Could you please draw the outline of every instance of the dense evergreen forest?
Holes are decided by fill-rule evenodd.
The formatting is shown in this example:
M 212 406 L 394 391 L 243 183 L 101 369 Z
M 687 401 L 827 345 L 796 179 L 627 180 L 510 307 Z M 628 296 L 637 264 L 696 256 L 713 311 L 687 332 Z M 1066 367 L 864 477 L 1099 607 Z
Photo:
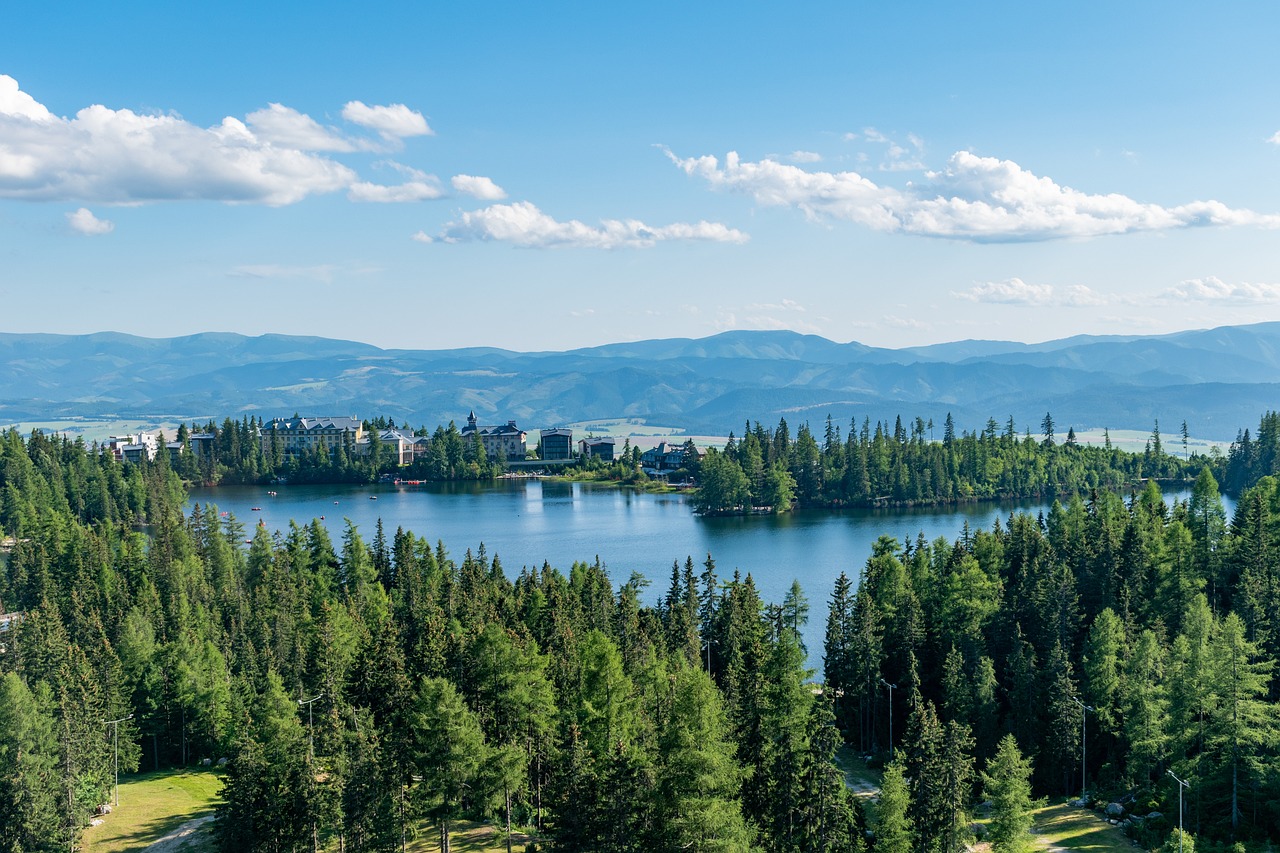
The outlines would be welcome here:
M 1190 499 L 1169 508 L 1152 479 L 1128 501 L 1091 484 L 1041 518 L 1023 515 L 950 541 L 878 541 L 869 557 L 856 556 L 827 599 L 823 672 L 809 673 L 799 636 L 814 607 L 797 583 L 782 603 L 763 603 L 750 576 L 723 575 L 710 555 L 673 564 L 666 594 L 653 596 L 643 578 L 613 579 L 600 562 L 522 570 L 513 581 L 480 544 L 460 558 L 409 531 L 346 531 L 336 544 L 320 524 L 248 531 L 210 506 L 185 507 L 182 479 L 162 453 L 153 464 L 125 465 L 81 442 L 10 432 L 0 437 L 0 603 L 20 615 L 0 639 L 0 826 L 9 851 L 63 850 L 108 796 L 112 761 L 110 720 L 119 720 L 122 770 L 230 757 L 217 829 L 224 850 L 396 850 L 406 829 L 429 817 L 447 848 L 449 823 L 465 817 L 533 828 L 540 850 L 863 850 L 864 818 L 831 760 L 842 741 L 887 765 L 874 846 L 886 853 L 956 853 L 970 838 L 970 817 L 990 798 L 998 853 L 1025 841 L 1020 817 L 1029 794 L 1080 795 L 1081 704 L 1089 706 L 1085 773 L 1091 798 L 1122 800 L 1144 820 L 1132 830 L 1146 848 L 1165 844 L 1176 821 L 1178 790 L 1168 770 L 1187 781 L 1187 828 L 1202 849 L 1266 849 L 1280 841 L 1280 484 L 1268 475 L 1246 485 L 1228 521 L 1211 467 L 1201 466 Z M 1010 453 L 1040 451 L 1035 470 L 1054 470 L 1048 460 L 1087 449 L 1010 437 Z M 1252 448 L 1249 478 L 1264 472 L 1265 454 Z M 1178 471 L 1177 460 L 1153 448 L 1151 462 Z M 935 447 L 908 434 L 898 449 Z

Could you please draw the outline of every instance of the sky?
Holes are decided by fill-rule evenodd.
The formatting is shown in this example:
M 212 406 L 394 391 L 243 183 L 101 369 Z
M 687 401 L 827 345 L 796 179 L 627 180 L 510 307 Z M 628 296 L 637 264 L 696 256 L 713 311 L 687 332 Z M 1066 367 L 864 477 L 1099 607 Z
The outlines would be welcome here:
M 1152 334 L 1280 319 L 1280 3 L 754 3 L 11 3 L 0 26 L 0 332 L 123 332 L 158 338 L 212 331 L 314 335 L 415 350 L 478 346 L 547 351 L 646 338 L 701 337 L 732 329 L 783 329 L 890 348 L 973 338 L 1042 341 L 1079 334 Z

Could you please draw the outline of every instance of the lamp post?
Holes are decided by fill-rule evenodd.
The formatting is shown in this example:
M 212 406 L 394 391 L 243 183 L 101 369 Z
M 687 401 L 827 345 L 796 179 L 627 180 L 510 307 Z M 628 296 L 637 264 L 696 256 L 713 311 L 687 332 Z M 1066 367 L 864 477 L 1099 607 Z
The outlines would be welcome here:
M 890 683 L 881 677 L 880 683 L 888 688 L 889 692 L 889 722 L 890 760 L 892 761 L 894 757 L 893 720 L 894 711 L 893 702 L 893 691 L 898 685 Z
M 312 706 L 314 702 L 322 698 L 325 694 L 321 693 L 309 699 L 297 699 L 298 705 L 307 705 L 308 713 L 309 745 L 308 752 L 308 774 L 311 784 L 314 784 L 314 771 L 311 766 L 314 761 L 314 738 L 312 712 Z M 314 811 L 312 809 L 312 849 L 314 853 L 318 850 L 318 831 Z
M 299 705 L 306 705 L 308 710 L 309 746 L 309 759 L 314 760 L 312 704 L 323 697 L 325 695 L 321 693 L 309 699 L 301 699 L 297 700 Z
M 1183 788 L 1189 788 L 1189 783 L 1176 776 L 1171 770 L 1166 770 L 1167 774 L 1171 777 L 1175 779 L 1179 786 L 1179 853 L 1182 853 L 1183 847 Z
M 1071 700 L 1081 707 L 1082 711 L 1082 778 L 1081 799 L 1083 802 L 1086 798 L 1086 756 L 1087 734 L 1087 712 L 1091 712 L 1095 711 L 1095 707 L 1087 705 L 1073 695 Z
M 105 721 L 105 724 L 113 726 L 113 748 L 114 756 L 113 760 L 114 774 L 114 806 L 118 807 L 119 803 L 118 792 L 118 723 L 134 718 L 134 714 L 131 713 L 124 717 L 113 720 Z

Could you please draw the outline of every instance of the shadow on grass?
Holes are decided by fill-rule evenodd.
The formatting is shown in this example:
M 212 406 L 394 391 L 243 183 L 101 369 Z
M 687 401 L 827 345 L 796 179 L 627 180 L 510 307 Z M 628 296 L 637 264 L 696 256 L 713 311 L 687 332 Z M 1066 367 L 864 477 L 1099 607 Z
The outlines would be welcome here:
M 117 834 L 106 834 L 96 839 L 87 849 L 93 851 L 103 848 L 113 848 L 123 850 L 142 849 L 158 841 L 176 830 L 185 823 L 212 813 L 212 808 L 202 811 L 180 816 L 167 815 L 141 823 L 128 832 Z
M 121 779 L 119 808 L 105 817 L 103 824 L 86 830 L 87 851 L 122 851 L 142 849 L 170 834 L 189 821 L 211 814 L 219 798 L 211 789 L 217 790 L 222 773 L 209 770 L 162 770 L 129 775 Z
M 1132 850 L 1132 845 L 1122 830 L 1109 824 L 1096 813 L 1076 807 L 1060 804 L 1041 811 L 1037 816 L 1035 831 L 1044 842 L 1055 847 L 1076 851 L 1107 851 L 1111 853 Z

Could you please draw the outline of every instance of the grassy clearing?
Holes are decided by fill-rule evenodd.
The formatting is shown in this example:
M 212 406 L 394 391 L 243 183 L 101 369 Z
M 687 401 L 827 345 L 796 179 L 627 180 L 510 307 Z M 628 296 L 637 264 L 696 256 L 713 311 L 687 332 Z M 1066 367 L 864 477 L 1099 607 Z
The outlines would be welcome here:
M 834 760 L 838 768 L 844 773 L 846 784 L 850 790 L 860 797 L 866 798 L 874 795 L 878 792 L 881 784 L 881 772 L 870 768 L 866 763 L 863 756 L 854 751 L 847 745 L 843 745 L 837 750 Z
M 104 818 L 101 825 L 88 828 L 84 834 L 84 850 L 88 853 L 120 853 L 142 849 L 171 832 L 187 821 L 211 812 L 218 800 L 222 782 L 222 774 L 214 771 L 163 771 L 154 773 L 140 774 L 120 780 L 120 806 Z
M 1041 807 L 1035 811 L 1035 830 L 1038 842 L 1046 848 L 1093 853 L 1133 853 L 1134 845 L 1120 829 L 1109 824 L 1096 812 L 1062 803 Z

